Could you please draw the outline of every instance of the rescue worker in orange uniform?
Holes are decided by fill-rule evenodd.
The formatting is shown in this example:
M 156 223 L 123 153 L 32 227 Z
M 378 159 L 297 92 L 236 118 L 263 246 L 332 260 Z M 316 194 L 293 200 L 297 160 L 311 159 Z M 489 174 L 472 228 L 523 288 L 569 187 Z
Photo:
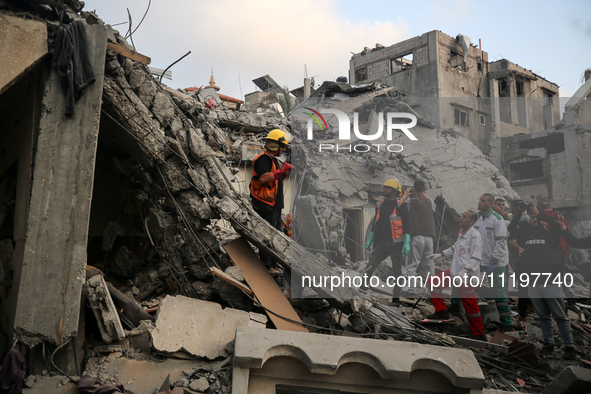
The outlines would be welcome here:
M 253 163 L 253 172 L 250 184 L 250 193 L 253 207 L 258 214 L 278 230 L 282 231 L 281 218 L 281 211 L 284 205 L 283 185 L 283 181 L 290 173 L 293 167 L 288 163 L 284 163 L 280 167 L 277 157 L 287 150 L 288 146 L 288 139 L 286 133 L 279 129 L 274 129 L 269 132 L 265 140 L 265 151 L 254 158 Z
M 401 207 L 402 203 L 397 199 L 402 195 L 401 184 L 395 179 L 389 179 L 382 186 L 383 192 L 385 199 L 376 204 L 376 215 L 374 224 L 365 247 L 369 250 L 373 242 L 374 248 L 366 268 L 362 273 L 370 276 L 384 259 L 390 256 L 392 264 L 392 274 L 396 279 L 401 275 L 402 259 L 403 255 L 407 257 L 410 252 L 410 235 L 408 231 L 408 210 Z M 400 287 L 394 286 L 392 305 L 399 304 L 400 291 Z

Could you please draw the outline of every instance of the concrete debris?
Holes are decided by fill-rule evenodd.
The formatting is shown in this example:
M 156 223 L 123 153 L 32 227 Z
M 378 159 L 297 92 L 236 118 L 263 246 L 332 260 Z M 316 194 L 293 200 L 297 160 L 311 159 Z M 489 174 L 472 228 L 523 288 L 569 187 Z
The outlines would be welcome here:
M 259 315 L 230 308 L 223 309 L 219 304 L 179 296 L 175 297 L 167 296 L 161 301 L 156 322 L 156 327 L 151 333 L 153 346 L 156 350 L 167 353 L 172 353 L 183 351 L 197 357 L 204 357 L 211 360 L 228 356 L 225 346 L 233 340 L 236 327 L 241 326 L 264 326 L 263 319 L 266 324 L 266 318 Z M 253 320 L 252 316 L 256 316 Z
M 491 140 L 490 159 L 456 127 L 441 129 L 422 116 L 420 106 L 411 107 L 402 90 L 377 83 L 355 86 L 340 82 L 326 82 L 286 117 L 272 110 L 223 109 L 224 96 L 213 86 L 188 92 L 160 85 L 146 65 L 150 58 L 134 52 L 121 36 L 92 13 L 84 13 L 92 46 L 97 80 L 78 103 L 75 118 L 62 119 L 64 101 L 54 75 L 41 60 L 52 49 L 46 41 L 56 22 L 44 23 L 2 10 L 0 47 L 20 54 L 18 63 L 0 77 L 0 114 L 10 129 L 0 137 L 0 146 L 6 146 L 0 164 L 0 227 L 8 238 L 0 241 L 0 302 L 1 356 L 15 339 L 30 361 L 29 391 L 49 392 L 56 381 L 43 378 L 50 360 L 71 375 L 87 374 L 107 384 L 120 385 L 135 393 L 170 392 L 230 393 L 232 384 L 243 393 L 250 382 L 262 393 L 288 383 L 323 380 L 325 389 L 367 391 L 367 387 L 425 390 L 540 390 L 550 382 L 554 391 L 571 390 L 590 379 L 558 354 L 540 358 L 535 355 L 541 344 L 538 319 L 530 314 L 521 325 L 527 330 L 499 334 L 497 309 L 480 304 L 489 344 L 470 339 L 465 315 L 424 327 L 417 322 L 434 308 L 424 301 L 403 299 L 400 307 L 381 305 L 390 302 L 390 293 L 329 286 L 302 287 L 302 276 L 333 277 L 358 274 L 369 257 L 363 247 L 384 179 L 395 177 L 405 188 L 422 179 L 437 207 L 439 249 L 455 241 L 459 214 L 476 206 L 479 195 L 487 192 L 510 199 L 540 192 L 572 208 L 588 195 L 575 174 L 586 180 L 588 118 L 588 82 L 575 102 L 569 104 L 562 129 Z M 285 231 L 276 230 L 253 211 L 247 191 L 253 160 L 261 151 L 266 134 L 277 127 L 288 132 L 292 149 L 286 160 L 295 166 L 286 184 Z M 532 192 L 530 181 L 518 183 L 515 191 L 505 176 L 526 157 L 546 161 L 554 179 Z M 416 118 L 415 141 L 399 130 L 369 143 L 361 136 L 379 128 L 382 114 L 391 110 Z M 585 301 L 569 306 L 577 353 L 588 358 L 591 344 L 591 310 Z M 253 109 L 282 90 L 268 75 L 256 81 L 268 87 L 249 96 Z M 341 121 L 334 111 L 341 111 L 357 122 L 356 136 L 350 141 L 340 134 Z M 327 124 L 308 138 L 309 110 L 324 113 Z M 79 19 L 80 1 L 66 1 L 66 20 Z M 99 267 L 103 274 L 84 279 L 84 263 Z M 91 311 L 79 305 L 83 289 L 96 319 L 84 319 Z M 369 373 L 380 377 L 361 384 L 353 379 Z M 386 262 L 374 272 L 383 279 L 390 273 Z M 276 327 L 300 332 L 267 329 L 266 311 Z M 568 171 L 563 189 L 555 177 Z M 565 152 L 579 145 L 579 157 Z M 576 286 L 589 286 L 579 274 Z M 386 146 L 404 146 L 402 150 L 386 151 Z M 57 356 L 47 360 L 46 347 Z M 212 365 L 204 360 L 227 358 Z M 279 370 L 286 379 L 275 381 Z M 367 153 L 352 146 L 370 147 Z M 86 366 L 81 374 L 82 352 Z
M 544 389 L 543 393 L 562 394 L 580 394 L 588 392 L 591 385 L 591 371 L 585 368 L 570 366 L 561 371 L 552 382 Z
M 118 315 L 117 309 L 115 306 L 111 297 L 106 283 L 101 275 L 96 275 L 88 280 L 84 286 L 86 291 L 86 295 L 98 324 L 103 341 L 108 344 L 114 341 L 125 338 L 124 330 Z

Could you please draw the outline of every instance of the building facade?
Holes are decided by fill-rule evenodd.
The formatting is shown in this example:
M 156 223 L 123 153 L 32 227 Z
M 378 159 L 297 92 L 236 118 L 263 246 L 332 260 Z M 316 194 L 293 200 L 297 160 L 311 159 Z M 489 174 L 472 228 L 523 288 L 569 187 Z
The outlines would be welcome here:
M 558 86 L 522 67 L 504 59 L 490 63 L 486 52 L 471 44 L 470 38 L 460 34 L 454 38 L 437 30 L 386 47 L 378 43 L 373 49 L 367 48 L 351 57 L 349 77 L 352 85 L 358 85 L 379 82 L 395 87 L 407 96 L 407 102 L 419 113 L 437 127 L 444 129 L 453 127 L 479 147 L 486 154 L 490 154 L 491 139 L 523 133 L 527 134 L 554 126 L 559 120 Z

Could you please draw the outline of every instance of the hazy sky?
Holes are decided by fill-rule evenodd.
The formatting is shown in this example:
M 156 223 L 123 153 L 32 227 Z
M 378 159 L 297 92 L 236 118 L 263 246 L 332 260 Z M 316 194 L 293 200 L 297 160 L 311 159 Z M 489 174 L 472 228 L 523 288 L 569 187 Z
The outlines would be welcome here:
M 281 85 L 293 89 L 302 85 L 306 70 L 308 76 L 314 77 L 317 85 L 326 80 L 334 81 L 338 76 L 347 76 L 350 56 L 378 43 L 387 46 L 432 30 L 439 30 L 451 36 L 461 33 L 469 37 L 476 46 L 480 38 L 491 62 L 505 58 L 542 76 L 560 86 L 561 96 L 570 96 L 578 89 L 584 69 L 591 68 L 591 1 L 583 0 L 544 1 L 481 1 L 459 0 L 437 1 L 391 1 L 313 0 L 283 1 L 259 0 L 247 1 L 153 0 L 150 9 L 143 23 L 133 35 L 136 50 L 152 58 L 151 66 L 164 68 L 189 51 L 193 53 L 171 68 L 174 79 L 162 81 L 173 88 L 208 85 L 212 69 L 221 93 L 238 98 L 256 90 L 253 79 L 268 74 Z M 148 0 L 87 0 L 85 10 L 95 10 L 100 18 L 110 25 L 128 21 L 127 8 L 133 18 L 132 29 L 136 28 L 148 5 Z M 126 23 L 115 27 L 124 36 L 129 27 Z

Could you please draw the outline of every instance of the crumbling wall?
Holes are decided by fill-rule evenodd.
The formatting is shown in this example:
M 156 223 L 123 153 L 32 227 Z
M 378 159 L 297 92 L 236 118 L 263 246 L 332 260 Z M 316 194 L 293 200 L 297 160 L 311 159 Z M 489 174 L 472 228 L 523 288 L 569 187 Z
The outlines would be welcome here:
M 332 274 L 330 268 L 320 266 L 313 255 L 293 243 L 282 233 L 276 230 L 252 211 L 251 205 L 233 190 L 229 178 L 231 172 L 222 159 L 226 157 L 227 150 L 235 141 L 216 121 L 222 113 L 227 125 L 229 113 L 209 110 L 196 101 L 192 101 L 157 84 L 143 65 L 109 52 L 107 58 L 103 108 L 105 116 L 111 119 L 113 127 L 118 127 L 118 141 L 139 165 L 129 177 L 144 179 L 141 192 L 134 193 L 133 198 L 140 208 L 147 235 L 157 250 L 162 264 L 169 268 L 157 270 L 161 280 L 167 282 L 169 288 L 183 295 L 199 297 L 206 293 L 204 286 L 208 271 L 205 267 L 218 266 L 223 258 L 216 240 L 206 226 L 211 219 L 221 217 L 229 221 L 236 231 L 288 269 L 295 258 L 309 272 L 321 271 L 325 275 Z M 240 112 L 233 116 L 234 122 L 241 122 L 264 131 L 266 127 L 278 127 L 278 123 L 259 116 Z M 249 309 L 241 293 L 231 297 L 226 286 L 215 286 L 210 289 L 231 306 Z

